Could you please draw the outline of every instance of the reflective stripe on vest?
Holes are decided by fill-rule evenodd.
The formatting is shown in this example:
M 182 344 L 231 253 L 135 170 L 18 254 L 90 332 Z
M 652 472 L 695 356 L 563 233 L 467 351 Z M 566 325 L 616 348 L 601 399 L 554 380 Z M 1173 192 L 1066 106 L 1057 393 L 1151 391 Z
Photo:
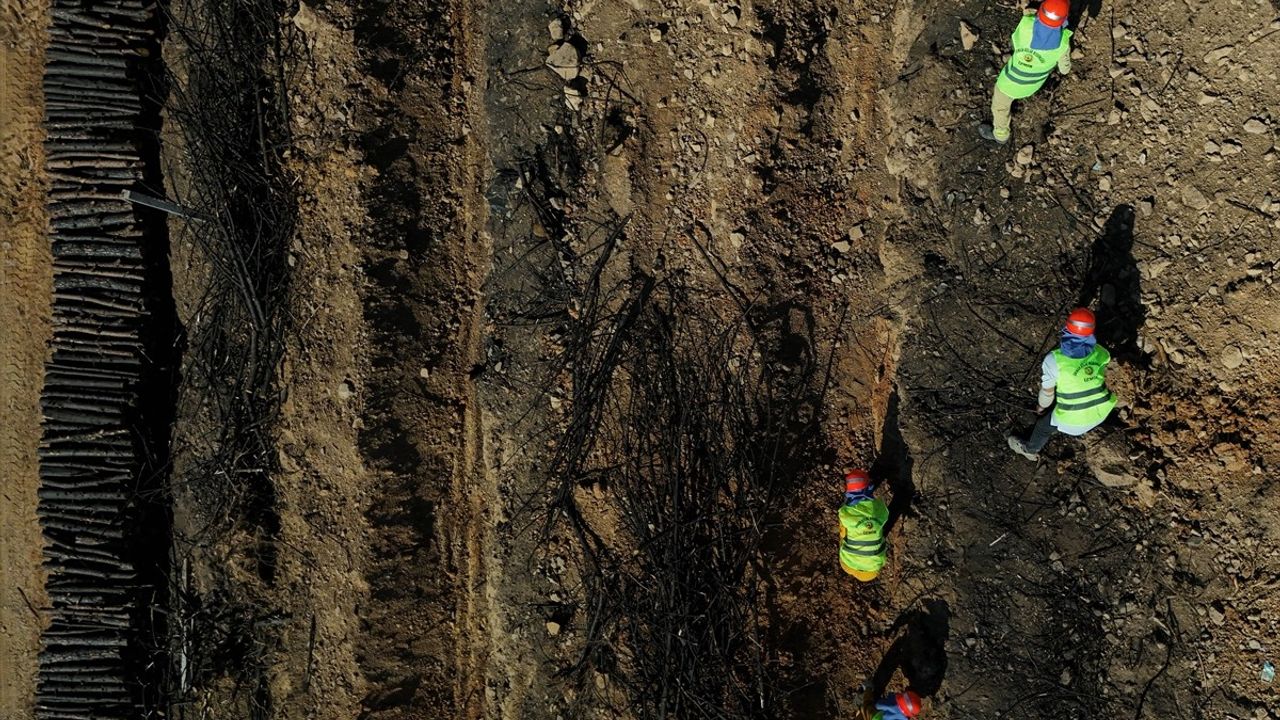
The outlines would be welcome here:
M 1105 419 L 1117 402 L 1116 396 L 1105 387 L 1105 369 L 1110 359 L 1109 352 L 1100 346 L 1096 346 L 1085 358 L 1069 358 L 1059 350 L 1053 351 L 1059 372 L 1053 417 L 1060 424 L 1075 426 L 1093 425 Z
M 843 542 L 842 547 L 845 551 L 858 555 L 867 556 L 879 556 L 884 550 L 885 542 L 882 538 L 878 540 L 855 540 L 847 537 Z

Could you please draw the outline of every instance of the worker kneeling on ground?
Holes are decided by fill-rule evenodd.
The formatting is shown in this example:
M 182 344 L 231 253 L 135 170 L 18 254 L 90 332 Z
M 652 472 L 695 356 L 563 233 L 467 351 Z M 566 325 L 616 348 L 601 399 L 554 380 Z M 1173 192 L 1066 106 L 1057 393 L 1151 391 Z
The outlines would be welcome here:
M 1116 395 L 1107 389 L 1105 382 L 1106 367 L 1110 360 L 1110 352 L 1097 344 L 1094 333 L 1096 322 L 1094 313 L 1086 308 L 1078 308 L 1070 312 L 1061 334 L 1059 347 L 1045 357 L 1042 364 L 1042 379 L 1036 412 L 1042 416 L 1035 426 L 1028 440 L 1024 441 L 1012 435 L 1007 438 L 1010 449 L 1028 459 L 1037 461 L 1039 452 L 1055 430 L 1074 436 L 1083 435 L 1104 421 L 1118 402 Z M 1051 405 L 1054 409 L 1051 414 L 1045 413 Z
M 915 691 L 909 689 L 901 693 L 891 693 L 873 703 L 874 695 L 872 689 L 868 688 L 864 692 L 863 704 L 858 720 L 909 720 L 918 716 L 922 708 L 922 699 Z
M 1010 58 L 998 76 L 991 105 L 992 124 L 980 126 L 979 133 L 983 138 L 1003 144 L 1010 138 L 1010 115 L 1013 101 L 1028 98 L 1040 89 L 1055 67 L 1064 75 L 1069 73 L 1071 65 L 1070 39 L 1073 32 L 1066 28 L 1070 0 L 1044 0 L 1036 12 L 1023 18 L 1011 36 L 1012 50 Z
M 884 537 L 884 526 L 888 518 L 888 507 L 880 500 L 873 497 L 874 485 L 867 471 L 859 469 L 848 472 L 845 479 L 845 500 L 839 511 L 841 545 L 839 555 L 841 565 L 846 572 L 862 581 L 870 581 L 876 578 L 886 562 L 886 543 Z

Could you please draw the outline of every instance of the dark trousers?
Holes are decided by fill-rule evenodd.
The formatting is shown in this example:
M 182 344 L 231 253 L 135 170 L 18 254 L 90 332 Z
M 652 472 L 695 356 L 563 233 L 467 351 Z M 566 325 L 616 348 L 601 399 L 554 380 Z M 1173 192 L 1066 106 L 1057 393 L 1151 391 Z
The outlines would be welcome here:
M 1038 453 L 1044 446 L 1052 435 L 1057 430 L 1051 425 L 1052 411 L 1047 409 L 1044 414 L 1040 417 L 1033 429 L 1029 438 L 1025 444 L 1026 450 L 1031 453 Z

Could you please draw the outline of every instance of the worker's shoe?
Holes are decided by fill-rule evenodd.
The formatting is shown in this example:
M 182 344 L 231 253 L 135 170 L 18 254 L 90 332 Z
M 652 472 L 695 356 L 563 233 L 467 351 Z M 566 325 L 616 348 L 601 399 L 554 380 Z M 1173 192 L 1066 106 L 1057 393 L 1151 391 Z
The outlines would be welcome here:
M 1003 139 L 997 136 L 992 125 L 986 124 L 982 124 L 979 128 L 979 133 L 982 138 L 996 143 L 1002 145 L 1008 142 L 1008 138 L 1007 134 Z
M 1015 436 L 1011 435 L 1007 437 L 1008 446 L 1016 453 L 1033 462 L 1038 462 L 1039 458 L 1038 454 L 1030 452 L 1026 447 L 1025 442 Z

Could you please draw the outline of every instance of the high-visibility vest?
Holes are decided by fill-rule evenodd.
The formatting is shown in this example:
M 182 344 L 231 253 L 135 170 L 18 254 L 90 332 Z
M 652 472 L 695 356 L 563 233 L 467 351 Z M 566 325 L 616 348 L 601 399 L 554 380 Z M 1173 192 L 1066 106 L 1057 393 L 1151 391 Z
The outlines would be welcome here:
M 869 573 L 879 572 L 886 562 L 886 544 L 883 533 L 883 527 L 888 518 L 888 508 L 882 501 L 874 498 L 842 506 L 839 511 L 841 542 L 839 554 L 841 564 L 846 568 Z
M 1069 41 L 1073 31 L 1063 28 L 1059 46 L 1054 49 L 1031 49 L 1031 43 L 1035 16 L 1025 16 L 1011 35 L 1012 51 L 1011 56 L 998 76 L 996 87 L 1012 99 L 1020 99 L 1029 97 L 1039 90 L 1056 66 L 1063 52 L 1069 52 Z
M 1105 387 L 1105 370 L 1110 358 L 1109 352 L 1101 346 L 1095 346 L 1088 356 L 1081 358 L 1070 358 L 1059 349 L 1053 351 L 1058 370 L 1053 417 L 1057 425 L 1080 426 L 1096 425 L 1106 418 L 1117 403 L 1117 397 Z

